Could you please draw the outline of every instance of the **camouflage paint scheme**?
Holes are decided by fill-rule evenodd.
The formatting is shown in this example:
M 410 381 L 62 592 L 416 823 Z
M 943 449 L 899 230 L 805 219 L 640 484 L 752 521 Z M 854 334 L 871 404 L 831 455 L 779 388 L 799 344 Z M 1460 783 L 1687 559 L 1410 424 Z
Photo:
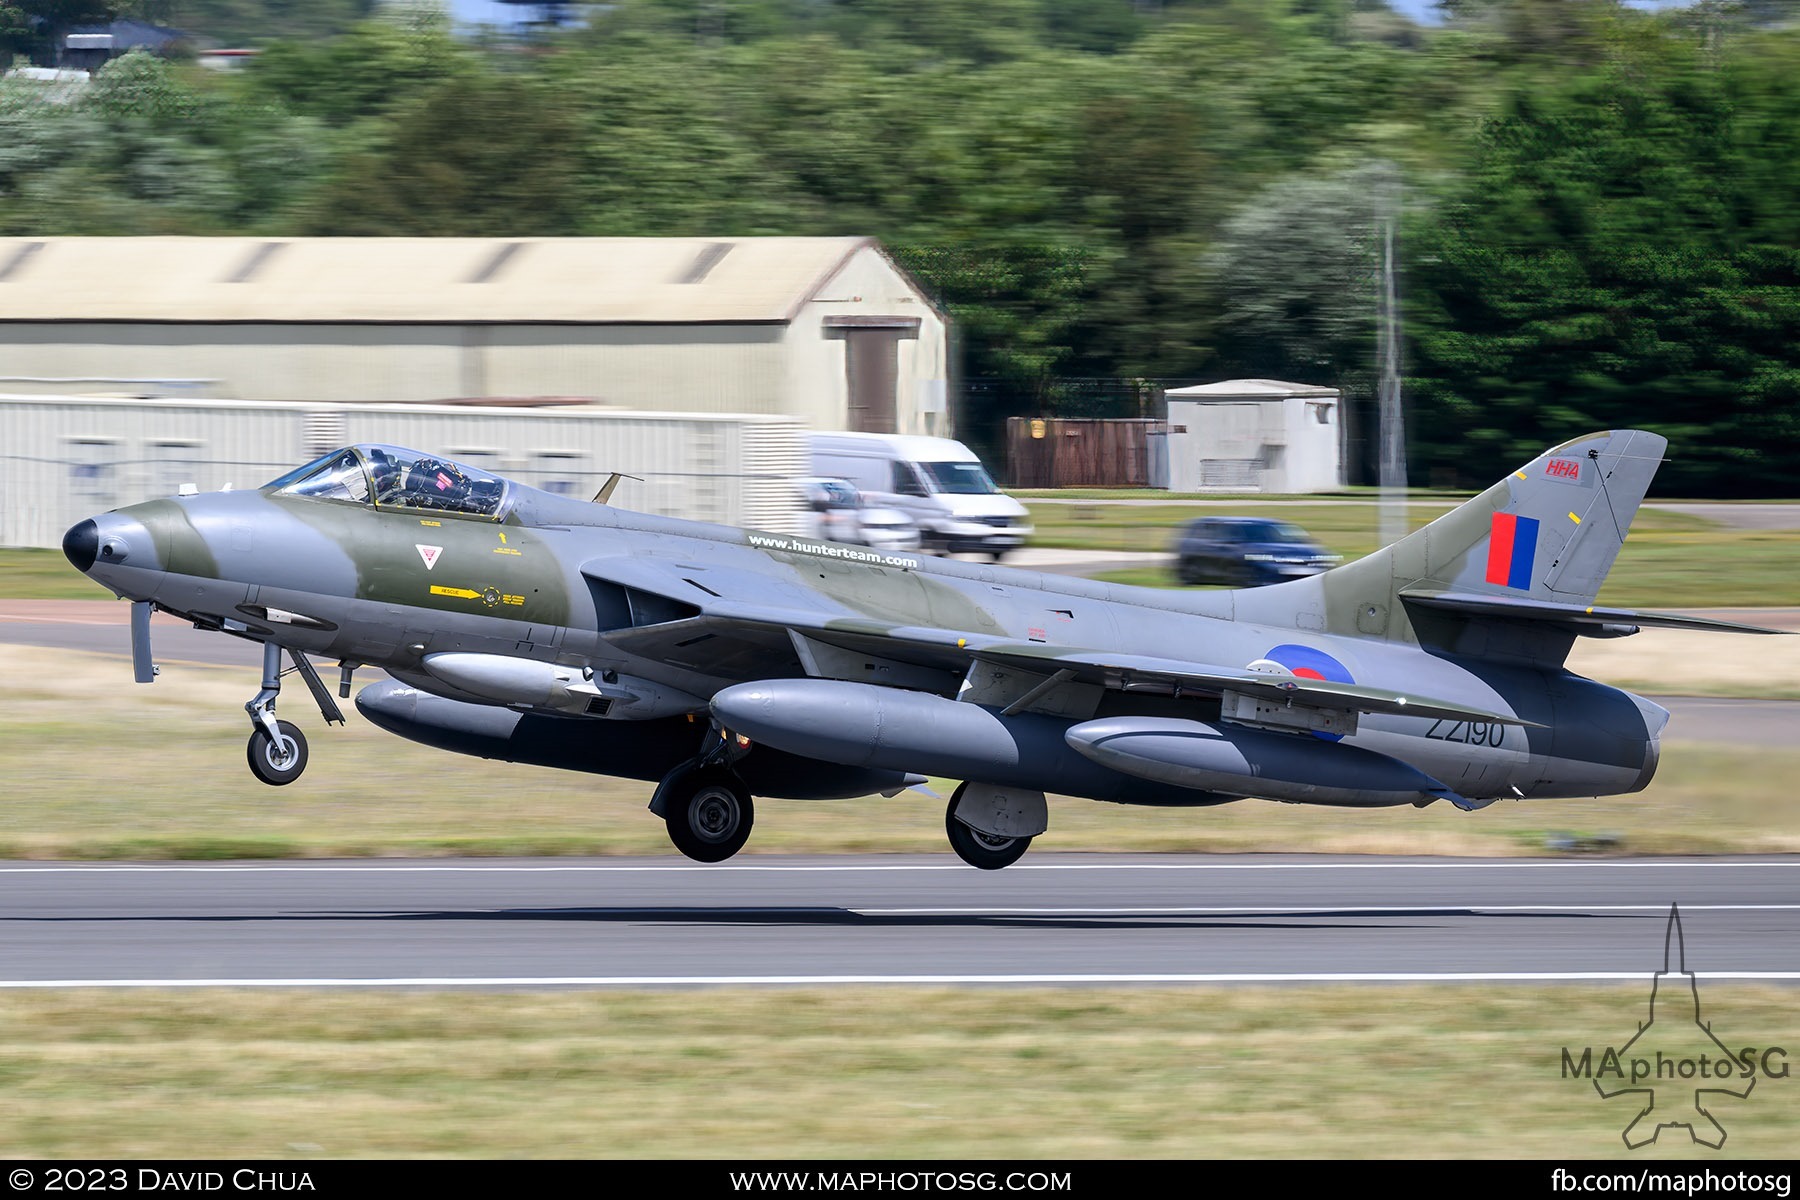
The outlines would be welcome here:
M 929 773 L 979 784 L 949 814 L 997 847 L 1025 843 L 1044 828 L 1043 791 L 1125 803 L 1202 806 L 1250 796 L 1356 806 L 1617 794 L 1643 789 L 1655 771 L 1666 712 L 1648 701 L 1570 673 L 1562 665 L 1575 636 L 1623 636 L 1644 625 L 1746 629 L 1692 618 L 1597 609 L 1592 604 L 1667 445 L 1659 435 L 1631 430 L 1593 434 L 1555 447 L 1424 529 L 1351 565 L 1268 587 L 1210 592 L 1145 589 L 654 517 L 504 482 L 504 498 L 491 515 L 295 495 L 279 488 L 186 496 L 127 507 L 76 525 L 64 543 L 72 561 L 117 593 L 212 628 L 393 676 L 357 696 L 364 715 L 401 735 L 462 752 L 663 781 L 653 808 L 665 807 L 672 780 L 699 764 L 736 778 L 747 794 L 805 799 L 895 791 Z

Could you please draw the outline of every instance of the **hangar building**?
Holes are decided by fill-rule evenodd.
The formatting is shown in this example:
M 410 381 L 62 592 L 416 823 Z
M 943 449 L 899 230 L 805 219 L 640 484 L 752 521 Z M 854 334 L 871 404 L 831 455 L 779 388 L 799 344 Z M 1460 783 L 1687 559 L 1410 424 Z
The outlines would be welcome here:
M 0 392 L 129 395 L 338 404 L 580 398 L 612 407 L 666 412 L 786 415 L 816 428 L 949 436 L 946 320 L 912 279 L 870 238 L 588 238 L 550 239 L 69 237 L 0 239 Z

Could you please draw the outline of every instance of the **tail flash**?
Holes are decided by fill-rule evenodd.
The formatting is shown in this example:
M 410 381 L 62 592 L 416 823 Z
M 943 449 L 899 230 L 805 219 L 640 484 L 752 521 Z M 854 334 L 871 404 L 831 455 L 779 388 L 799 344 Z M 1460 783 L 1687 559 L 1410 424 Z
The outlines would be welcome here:
M 1579 617 L 1595 600 L 1667 448 L 1667 439 L 1644 430 L 1619 430 L 1584 436 L 1548 450 L 1468 502 L 1390 546 L 1324 576 L 1327 625 L 1332 632 L 1454 643 L 1464 651 L 1561 662 L 1571 636 L 1565 629 L 1546 641 L 1535 637 L 1508 650 L 1492 637 L 1473 644 L 1461 636 L 1461 624 L 1427 631 L 1402 616 L 1405 601 L 1451 596 L 1464 617 L 1488 609 L 1496 618 L 1551 614 Z

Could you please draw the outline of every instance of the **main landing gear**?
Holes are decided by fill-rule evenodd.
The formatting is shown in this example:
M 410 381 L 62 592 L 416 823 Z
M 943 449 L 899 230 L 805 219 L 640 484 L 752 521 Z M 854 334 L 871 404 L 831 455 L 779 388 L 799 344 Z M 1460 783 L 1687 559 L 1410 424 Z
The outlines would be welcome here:
M 663 817 L 672 843 L 684 855 L 698 862 L 717 863 L 732 857 L 746 844 L 754 823 L 754 805 L 749 790 L 730 764 L 749 751 L 750 741 L 715 727 L 708 730 L 701 754 L 673 769 L 659 784 L 650 806 L 653 813 Z
M 730 858 L 747 843 L 755 818 L 752 797 L 736 774 L 725 769 L 701 768 L 688 771 L 678 779 L 665 780 L 664 815 L 670 839 L 681 853 L 697 862 L 716 863 Z
M 951 847 L 966 864 L 985 870 L 998 870 L 1013 864 L 1027 851 L 1035 835 L 1047 830 L 1047 802 L 1042 792 L 964 782 L 955 789 L 946 809 L 945 826 Z
M 299 778 L 307 763 L 308 753 L 307 741 L 300 729 L 291 722 L 276 719 L 275 708 L 284 670 L 281 664 L 282 648 L 272 641 L 263 642 L 263 669 L 262 690 L 245 706 L 253 728 L 245 751 L 252 774 L 265 783 L 274 786 L 286 785 Z M 343 724 L 345 719 L 308 659 L 301 652 L 289 650 L 294 670 L 301 674 L 328 724 Z M 346 682 L 350 667 L 345 667 Z

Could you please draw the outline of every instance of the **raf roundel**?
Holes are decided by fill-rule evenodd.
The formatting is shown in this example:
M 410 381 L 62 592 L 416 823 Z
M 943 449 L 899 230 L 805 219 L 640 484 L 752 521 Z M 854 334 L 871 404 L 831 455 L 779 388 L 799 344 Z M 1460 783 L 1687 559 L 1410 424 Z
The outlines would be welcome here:
M 1348 684 L 1353 684 L 1355 680 L 1347 668 L 1339 661 L 1323 651 L 1297 644 L 1282 644 L 1271 649 L 1264 657 L 1287 668 L 1297 677 Z
M 1335 657 L 1314 648 L 1297 644 L 1280 644 L 1268 651 L 1264 658 L 1287 668 L 1295 677 L 1354 685 L 1355 680 L 1350 671 Z M 1344 735 L 1314 731 L 1314 736 L 1327 741 L 1341 741 Z

